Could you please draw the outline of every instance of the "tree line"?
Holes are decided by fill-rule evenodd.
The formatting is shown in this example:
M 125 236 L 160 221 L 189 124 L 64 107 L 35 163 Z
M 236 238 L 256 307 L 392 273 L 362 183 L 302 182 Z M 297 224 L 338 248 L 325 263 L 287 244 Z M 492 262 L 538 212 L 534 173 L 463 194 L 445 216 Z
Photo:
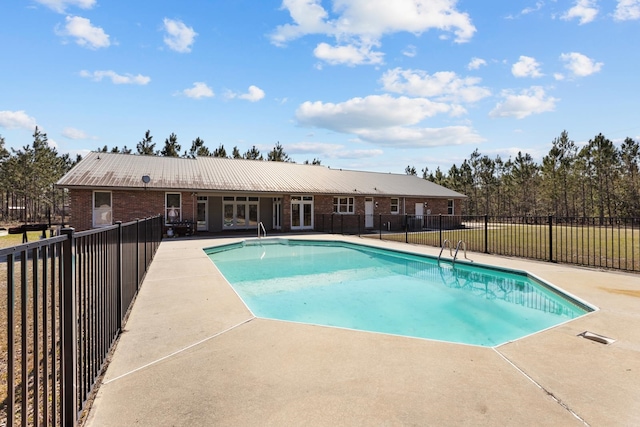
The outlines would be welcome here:
M 499 156 L 492 158 L 475 150 L 459 165 L 453 164 L 446 173 L 438 168 L 431 172 L 427 167 L 421 170 L 423 178 L 466 195 L 462 212 L 469 215 L 484 215 L 531 216 L 553 215 L 559 217 L 640 217 L 640 176 L 638 163 L 640 159 L 640 143 L 628 137 L 618 146 L 601 133 L 580 148 L 564 131 L 552 141 L 551 148 L 540 164 L 536 163 L 530 154 L 519 152 L 515 158 L 503 159 Z M 48 136 L 36 127 L 33 136 L 33 142 L 18 149 L 6 149 L 4 137 L 0 136 L 0 220 L 12 220 L 28 222 L 41 221 L 49 215 L 60 218 L 66 202 L 64 191 L 55 187 L 55 183 L 82 158 L 78 155 L 74 160 L 67 154 L 60 154 L 48 144 Z M 235 145 L 229 155 L 223 144 L 211 151 L 200 137 L 193 140 L 189 149 L 184 151 L 173 132 L 158 150 L 148 129 L 142 140 L 136 144 L 135 154 L 132 149 L 104 146 L 96 151 L 103 152 L 191 158 L 209 156 L 242 159 L 294 162 L 279 142 L 265 156 L 254 145 L 243 154 Z M 419 174 L 414 166 L 407 166 L 405 173 L 415 175 Z M 303 163 L 318 165 L 322 162 L 315 158 Z
M 182 146 L 178 142 L 178 138 L 175 133 L 171 133 L 169 137 L 165 139 L 164 144 L 161 149 L 156 149 L 156 144 L 153 140 L 150 130 L 147 130 L 143 138 L 136 146 L 136 154 L 141 155 L 147 155 L 173 157 L 193 158 L 207 156 L 238 159 L 261 160 L 265 160 L 265 158 L 258 148 L 254 145 L 244 153 L 241 153 L 237 146 L 234 146 L 229 155 L 222 143 L 217 148 L 212 151 L 206 146 L 204 141 L 199 137 L 192 141 L 189 150 L 184 150 L 181 154 Z M 283 147 L 278 141 L 271 151 L 267 155 L 266 160 L 271 161 L 290 162 L 295 163 L 291 157 L 285 152 Z M 105 152 L 129 154 L 134 154 L 132 149 L 128 148 L 126 145 L 121 149 L 116 146 L 110 150 L 106 145 L 96 150 L 99 152 Z M 321 161 L 315 158 L 311 161 L 305 160 L 304 164 L 320 165 Z
M 5 146 L 5 139 L 0 135 L 0 219 L 4 221 L 41 222 L 52 217 L 54 222 L 59 222 L 66 202 L 64 191 L 55 187 L 55 184 L 80 158 L 73 159 L 67 154 L 60 155 L 55 148 L 49 147 L 47 135 L 43 133 L 36 127 L 33 136 L 33 143 L 26 145 L 19 149 L 8 150 Z
M 640 179 L 638 163 L 640 156 L 640 143 L 628 137 L 618 146 L 600 133 L 580 148 L 564 130 L 552 143 L 551 148 L 540 164 L 536 163 L 530 154 L 519 152 L 515 158 L 503 159 L 499 156 L 493 158 L 481 154 L 477 149 L 459 165 L 453 164 L 447 173 L 438 168 L 434 171 L 422 170 L 422 177 L 468 196 L 464 204 L 464 213 L 471 215 L 535 216 L 552 215 L 559 217 L 640 217 Z M 407 166 L 405 173 L 417 175 L 415 166 Z

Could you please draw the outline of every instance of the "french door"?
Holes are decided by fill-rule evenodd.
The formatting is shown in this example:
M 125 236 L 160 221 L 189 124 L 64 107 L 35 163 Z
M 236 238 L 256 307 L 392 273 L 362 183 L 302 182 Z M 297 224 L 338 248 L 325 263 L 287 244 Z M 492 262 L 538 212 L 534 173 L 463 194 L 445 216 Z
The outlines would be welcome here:
M 256 228 L 258 224 L 259 201 L 259 197 L 235 196 L 225 196 L 223 199 L 223 229 L 245 229 Z
M 313 229 L 313 196 L 291 196 L 291 229 L 294 230 Z

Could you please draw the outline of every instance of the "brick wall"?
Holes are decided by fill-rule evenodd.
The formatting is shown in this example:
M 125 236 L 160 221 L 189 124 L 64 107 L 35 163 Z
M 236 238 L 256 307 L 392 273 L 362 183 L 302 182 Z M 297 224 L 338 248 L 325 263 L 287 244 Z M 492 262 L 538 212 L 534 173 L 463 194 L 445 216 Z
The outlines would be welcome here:
M 166 215 L 164 208 L 165 191 L 139 190 L 112 190 L 112 220 L 126 222 L 159 214 Z M 93 191 L 73 189 L 70 192 L 70 225 L 79 231 L 92 228 L 92 217 Z M 448 199 L 440 199 L 407 198 L 405 202 L 406 212 L 403 211 L 403 199 L 399 197 L 399 214 L 415 215 L 415 204 L 427 202 L 427 206 L 424 210 L 424 215 L 430 209 L 431 215 L 448 214 Z M 197 206 L 197 194 L 189 192 L 181 192 L 181 219 L 195 221 L 195 214 Z M 333 195 L 315 195 L 314 200 L 314 215 L 329 215 L 333 213 Z M 282 200 L 282 227 L 284 232 L 290 230 L 291 224 L 291 199 L 290 195 L 283 195 Z M 378 204 L 374 209 L 374 215 L 390 215 L 391 197 L 373 197 L 373 201 Z M 365 215 L 365 196 L 354 196 L 354 215 Z M 461 200 L 455 200 L 454 205 L 456 215 L 460 214 L 462 206 Z
M 112 204 L 112 218 L 113 224 L 117 221 L 127 222 L 155 215 L 165 215 L 164 208 L 165 191 L 137 190 L 112 190 L 111 194 Z M 70 189 L 70 225 L 78 231 L 91 229 L 93 225 L 93 190 L 86 190 Z M 197 196 L 189 192 L 182 192 L 182 207 L 182 220 L 190 220 L 195 221 L 195 213 Z

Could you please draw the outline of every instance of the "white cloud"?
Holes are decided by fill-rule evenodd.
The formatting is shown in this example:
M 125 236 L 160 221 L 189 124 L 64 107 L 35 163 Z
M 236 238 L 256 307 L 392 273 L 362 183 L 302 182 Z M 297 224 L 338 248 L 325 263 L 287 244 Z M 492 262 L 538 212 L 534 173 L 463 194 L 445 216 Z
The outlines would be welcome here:
M 353 44 L 348 45 L 332 46 L 326 43 L 320 43 L 314 50 L 314 56 L 332 65 L 344 64 L 350 66 L 366 64 L 382 64 L 384 55 L 382 52 L 371 51 L 372 45 L 363 45 L 357 46 Z
M 290 154 L 317 154 L 323 158 L 355 159 L 376 157 L 383 154 L 382 149 L 347 149 L 344 145 L 336 144 L 312 142 L 300 142 L 300 143 L 287 144 L 287 152 Z
M 271 40 L 273 44 L 280 46 L 284 45 L 289 41 L 298 38 L 307 34 L 312 34 L 333 33 L 330 23 L 325 22 L 328 14 L 322 6 L 320 0 L 283 0 L 281 10 L 287 9 L 295 24 L 285 24 L 277 27 L 276 31 L 271 36 Z
M 259 101 L 260 100 L 264 98 L 265 94 L 265 92 L 257 86 L 252 85 L 248 88 L 248 92 L 244 94 L 239 95 L 239 98 L 253 102 Z
M 497 104 L 495 108 L 489 113 L 489 117 L 513 117 L 521 119 L 533 114 L 538 114 L 555 110 L 557 99 L 547 95 L 542 87 L 536 86 L 532 86 L 531 88 L 523 90 L 517 95 L 511 91 L 505 90 L 502 94 L 504 101 Z
M 82 77 L 91 79 L 94 81 L 101 81 L 105 78 L 109 79 L 115 84 L 130 84 L 145 85 L 149 83 L 151 79 L 147 76 L 144 76 L 140 74 L 134 75 L 127 73 L 123 75 L 117 73 L 111 70 L 100 70 L 92 72 L 83 70 L 78 74 Z
M 33 130 L 36 125 L 36 119 L 26 114 L 26 112 L 22 110 L 16 111 L 10 111 L 6 110 L 4 111 L 0 111 L 0 127 L 7 129 L 20 129 Z
M 593 21 L 598 13 L 598 9 L 594 6 L 596 6 L 596 0 L 576 0 L 575 5 L 566 12 L 561 18 L 565 20 L 571 20 L 575 18 L 579 18 L 579 24 L 582 25 Z
M 255 85 L 251 85 L 248 89 L 248 92 L 243 94 L 239 94 L 228 90 L 225 96 L 229 99 L 237 98 L 247 100 L 251 102 L 256 102 L 264 98 L 265 92 L 261 89 Z
M 185 95 L 190 98 L 196 99 L 212 97 L 215 95 L 213 91 L 206 83 L 202 82 L 195 82 L 192 88 L 186 89 L 182 92 Z
M 456 10 L 457 0 L 393 0 L 332 0 L 332 17 L 322 5 L 321 0 L 283 0 L 281 9 L 288 10 L 293 22 L 278 26 L 271 35 L 272 44 L 282 46 L 292 40 L 311 34 L 321 34 L 335 39 L 337 43 L 332 49 L 328 43 L 321 43 L 316 48 L 318 58 L 331 60 L 330 64 L 376 64 L 381 62 L 381 52 L 371 52 L 371 46 L 379 46 L 379 41 L 384 35 L 399 32 L 409 32 L 417 35 L 432 29 L 454 34 L 455 41 L 460 43 L 469 41 L 476 30 L 467 14 Z M 357 60 L 339 60 L 346 56 Z
M 636 20 L 640 19 L 640 0 L 618 0 L 618 2 L 614 14 L 614 19 L 618 21 L 632 20 Z
M 76 6 L 82 9 L 91 9 L 96 4 L 96 0 L 35 0 L 36 2 L 41 4 L 55 11 L 60 13 L 64 13 L 67 7 L 72 6 Z
M 540 65 L 534 58 L 526 56 L 520 56 L 518 61 L 512 65 L 512 74 L 516 77 L 527 77 L 538 78 L 544 75 L 540 71 Z
M 413 125 L 428 117 L 444 113 L 456 113 L 455 109 L 448 104 L 433 102 L 424 98 L 393 97 L 389 95 L 373 95 L 363 98 L 354 98 L 342 103 L 305 102 L 299 106 L 296 112 L 296 118 L 301 125 L 324 128 L 343 133 L 357 133 L 364 129 L 378 129 L 395 126 Z
M 396 68 L 384 73 L 381 79 L 384 91 L 422 97 L 434 97 L 440 101 L 452 101 L 472 103 L 491 95 L 490 91 L 484 87 L 478 86 L 481 80 L 480 78 L 471 77 L 461 78 L 454 72 L 437 72 L 431 75 L 421 70 L 416 70 Z
M 564 53 L 560 55 L 560 59 L 565 63 L 565 68 L 569 70 L 574 76 L 583 77 L 599 72 L 605 63 L 599 62 L 595 62 L 590 58 L 580 53 L 574 52 L 570 53 Z
M 66 137 L 66 138 L 74 140 L 97 139 L 96 137 L 91 136 L 85 132 L 81 130 L 71 127 L 67 127 L 62 130 L 62 136 Z
M 544 6 L 544 2 L 542 1 L 537 1 L 534 7 L 528 7 L 522 10 L 520 14 L 524 15 L 535 12 L 539 10 Z
M 451 127 L 437 128 L 392 127 L 380 130 L 363 130 L 357 134 L 363 140 L 383 146 L 410 147 L 425 147 L 448 146 L 466 144 L 480 143 L 486 141 L 471 128 L 466 126 L 449 126 Z
M 58 25 L 55 30 L 57 35 L 73 37 L 78 45 L 92 49 L 104 48 L 110 46 L 109 34 L 108 36 L 102 28 L 93 26 L 89 19 L 76 16 L 67 16 L 65 19 L 66 23 L 64 28 L 60 29 Z
M 163 40 L 168 47 L 173 50 L 182 53 L 187 53 L 191 51 L 191 46 L 194 42 L 195 38 L 198 34 L 192 28 L 187 26 L 181 20 L 173 20 L 168 18 L 164 18 L 163 22 L 166 33 Z
M 380 145 L 391 145 L 407 147 L 421 147 L 478 142 L 482 140 L 472 129 L 464 126 L 455 126 L 443 128 L 423 128 L 414 126 L 425 119 L 441 113 L 458 114 L 461 107 L 433 102 L 424 98 L 393 97 L 389 95 L 374 95 L 363 98 L 354 98 L 341 103 L 306 102 L 300 105 L 296 112 L 296 119 L 300 125 L 327 129 L 336 132 L 354 134 L 361 140 Z
M 482 66 L 486 66 L 487 62 L 483 59 L 475 57 L 471 59 L 471 60 L 467 66 L 468 70 L 474 70 L 478 69 Z
M 412 45 L 408 45 L 402 52 L 402 54 L 408 57 L 412 58 L 416 56 L 417 54 L 417 50 L 416 46 Z

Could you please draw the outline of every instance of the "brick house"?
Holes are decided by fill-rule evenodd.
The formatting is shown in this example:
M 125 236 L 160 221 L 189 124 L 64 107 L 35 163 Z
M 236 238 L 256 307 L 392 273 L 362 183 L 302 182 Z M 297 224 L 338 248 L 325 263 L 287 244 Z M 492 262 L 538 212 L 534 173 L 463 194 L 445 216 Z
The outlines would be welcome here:
M 58 181 L 57 186 L 70 190 L 70 225 L 78 230 L 82 230 L 110 225 L 116 221 L 124 222 L 159 214 L 164 216 L 167 228 L 176 223 L 193 223 L 197 231 L 216 232 L 228 230 L 255 229 L 261 221 L 266 230 L 298 231 L 316 229 L 315 223 L 328 215 L 360 215 L 364 220 L 364 228 L 378 228 L 378 218 L 384 215 L 409 215 L 420 217 L 434 215 L 461 215 L 461 202 L 466 196 L 415 176 L 334 169 L 317 165 L 206 157 L 191 159 L 92 152 L 80 161 L 74 168 Z

